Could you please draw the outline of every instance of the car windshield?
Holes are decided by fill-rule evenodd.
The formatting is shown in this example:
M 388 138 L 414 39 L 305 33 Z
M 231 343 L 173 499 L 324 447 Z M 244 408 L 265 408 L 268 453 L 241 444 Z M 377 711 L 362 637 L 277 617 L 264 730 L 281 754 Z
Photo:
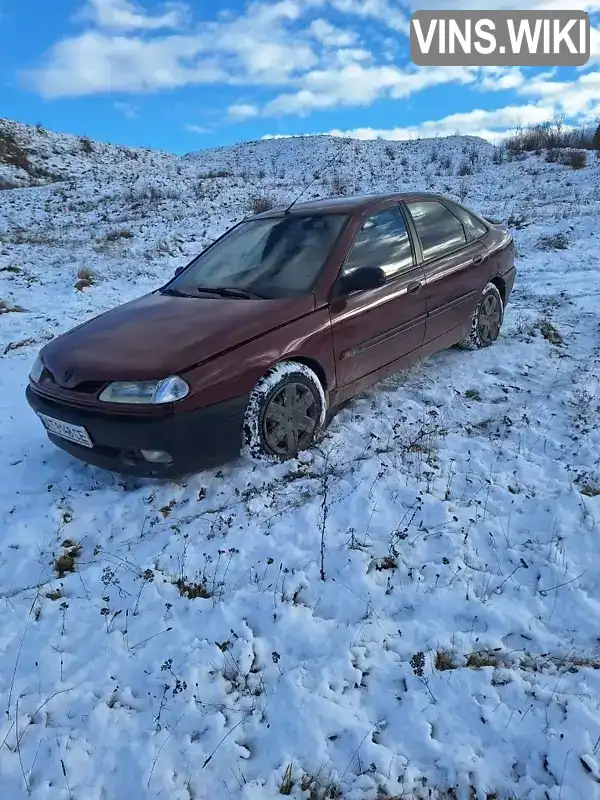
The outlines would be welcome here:
M 194 297 L 212 291 L 223 296 L 281 298 L 305 294 L 310 291 L 337 239 L 347 218 L 338 214 L 306 216 L 291 214 L 287 216 L 244 221 L 193 261 L 164 291 Z

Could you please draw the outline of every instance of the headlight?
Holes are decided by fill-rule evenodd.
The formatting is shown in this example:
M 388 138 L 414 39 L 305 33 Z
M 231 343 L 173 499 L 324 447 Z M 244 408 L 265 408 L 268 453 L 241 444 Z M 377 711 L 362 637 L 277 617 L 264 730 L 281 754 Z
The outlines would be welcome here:
M 99 399 L 106 402 L 136 404 L 160 404 L 174 402 L 183 398 L 189 393 L 189 386 L 183 379 L 177 376 L 171 376 L 161 380 L 130 382 L 112 382 L 101 393 Z
M 41 377 L 42 373 L 44 369 L 44 365 L 39 352 L 30 371 L 29 376 L 33 383 L 38 383 Z

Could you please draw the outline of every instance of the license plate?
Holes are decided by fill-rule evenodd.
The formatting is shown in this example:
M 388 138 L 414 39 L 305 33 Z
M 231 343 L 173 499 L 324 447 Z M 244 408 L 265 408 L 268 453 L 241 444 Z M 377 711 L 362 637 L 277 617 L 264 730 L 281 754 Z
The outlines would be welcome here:
M 75 443 L 89 448 L 93 448 L 93 443 L 86 429 L 82 426 L 68 423 L 40 413 L 38 415 L 48 432 Z

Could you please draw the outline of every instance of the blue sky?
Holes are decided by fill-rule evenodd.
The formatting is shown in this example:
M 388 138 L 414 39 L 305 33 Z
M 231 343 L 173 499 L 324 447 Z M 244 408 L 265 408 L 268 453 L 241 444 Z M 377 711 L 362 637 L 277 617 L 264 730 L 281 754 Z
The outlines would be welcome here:
M 183 3 L 154 0 L 0 0 L 0 114 L 9 118 L 123 144 L 155 147 L 181 152 L 272 135 L 338 132 L 364 137 L 404 138 L 461 132 L 496 138 L 515 124 L 539 122 L 562 113 L 573 124 L 589 124 L 600 115 L 600 2 L 549 0 L 478 2 L 474 0 L 305 0 L 189 0 Z M 407 31 L 411 11 L 426 8 L 572 8 L 589 10 L 593 21 L 592 58 L 585 68 L 542 71 L 529 69 L 419 68 L 410 63 Z

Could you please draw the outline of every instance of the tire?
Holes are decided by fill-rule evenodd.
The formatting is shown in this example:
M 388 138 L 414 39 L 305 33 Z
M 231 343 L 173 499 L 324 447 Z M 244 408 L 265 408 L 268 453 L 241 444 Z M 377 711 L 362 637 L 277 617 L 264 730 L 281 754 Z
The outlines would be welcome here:
M 319 378 L 313 370 L 301 363 L 289 361 L 277 365 L 261 378 L 250 395 L 244 422 L 244 451 L 251 456 L 283 460 L 295 457 L 301 451 L 311 447 L 324 426 L 327 409 L 326 397 Z
M 458 343 L 459 347 L 466 349 L 480 349 L 492 345 L 497 339 L 500 333 L 504 315 L 504 304 L 500 292 L 496 286 L 490 282 L 485 287 L 478 303 L 471 317 L 471 327 L 469 336 Z

